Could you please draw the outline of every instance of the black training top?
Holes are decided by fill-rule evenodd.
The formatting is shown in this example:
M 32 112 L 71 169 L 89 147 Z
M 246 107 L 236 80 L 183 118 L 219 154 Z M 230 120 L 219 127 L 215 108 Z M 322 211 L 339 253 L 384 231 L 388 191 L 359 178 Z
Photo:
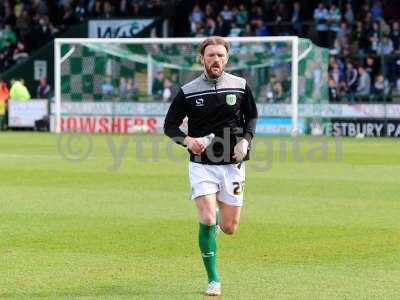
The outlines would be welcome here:
M 214 133 L 216 137 L 211 145 L 200 155 L 195 155 L 189 151 L 191 161 L 206 164 L 231 164 L 237 162 L 232 158 L 234 145 L 243 137 L 250 142 L 255 133 L 257 114 L 257 108 L 251 91 L 244 78 L 243 78 L 224 72 L 219 78 L 215 79 L 210 78 L 204 73 L 181 88 L 171 104 L 166 117 L 164 127 L 164 133 L 181 145 L 186 134 L 179 129 L 184 118 L 188 116 L 188 135 L 191 137 L 201 137 L 209 134 Z M 245 161 L 249 158 L 247 154 Z

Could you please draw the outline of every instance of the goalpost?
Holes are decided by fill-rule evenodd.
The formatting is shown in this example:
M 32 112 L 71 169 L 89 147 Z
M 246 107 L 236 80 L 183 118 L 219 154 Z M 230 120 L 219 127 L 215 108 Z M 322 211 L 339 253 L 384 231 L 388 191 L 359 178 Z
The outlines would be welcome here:
M 160 92 L 160 79 L 168 78 L 170 86 L 179 86 L 198 76 L 202 69 L 197 60 L 197 46 L 206 38 L 130 38 L 108 39 L 86 38 L 70 38 L 66 39 L 55 39 L 54 55 L 55 59 L 55 102 L 52 106 L 53 120 L 53 131 L 60 133 L 63 113 L 62 104 L 82 102 L 87 103 L 110 103 L 112 108 L 108 113 L 113 116 L 118 113 L 118 104 L 126 102 L 145 102 L 162 101 L 163 96 Z M 276 36 L 274 37 L 229 37 L 225 38 L 231 43 L 230 60 L 226 68 L 227 71 L 245 77 L 255 94 L 256 101 L 260 103 L 290 103 L 291 131 L 292 135 L 299 135 L 299 99 L 308 103 L 327 100 L 327 80 L 326 76 L 328 63 L 326 49 L 318 48 L 309 40 L 291 36 Z M 124 87 L 129 85 L 134 90 L 126 93 Z M 74 114 L 85 114 L 85 112 L 75 111 Z

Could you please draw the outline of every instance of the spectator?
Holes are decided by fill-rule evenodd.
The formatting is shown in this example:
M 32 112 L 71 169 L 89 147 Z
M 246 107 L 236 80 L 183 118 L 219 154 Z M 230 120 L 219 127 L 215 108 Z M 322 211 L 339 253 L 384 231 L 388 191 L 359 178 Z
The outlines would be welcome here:
M 379 72 L 379 66 L 376 62 L 374 57 L 372 56 L 368 56 L 366 59 L 364 66 L 365 69 L 369 75 L 371 79 L 372 83 L 373 86 L 374 82 L 374 81 Z
M 228 35 L 230 30 L 230 26 L 228 22 L 227 23 L 221 15 L 218 15 L 217 20 L 217 22 L 215 30 L 215 34 L 218 35 L 222 36 L 226 36 Z
M 236 22 L 231 22 L 231 26 L 228 36 L 233 37 L 237 37 L 241 36 L 242 32 L 242 29 L 237 26 Z
M 6 103 L 8 101 L 9 95 L 9 90 L 6 82 L 2 80 L 0 80 L 0 102 Z
M 24 83 L 24 80 L 22 79 L 18 80 L 12 80 L 12 82 L 10 90 L 10 98 L 11 100 L 22 101 L 27 101 L 31 99 L 31 96 L 27 88 Z
M 369 95 L 371 88 L 371 79 L 368 73 L 363 66 L 359 66 L 358 69 L 359 76 L 358 81 L 356 92 L 356 96 L 361 97 L 366 97 Z
M 355 92 L 357 87 L 357 82 L 358 76 L 357 71 L 354 67 L 354 65 L 352 61 L 348 60 L 346 65 L 345 80 L 347 97 L 349 101 L 353 101 Z
M 102 89 L 103 98 L 107 99 L 111 98 L 114 94 L 115 89 L 112 82 L 112 77 L 109 75 L 107 75 L 104 82 L 101 87 Z
M 394 21 L 392 24 L 392 29 L 390 35 L 390 39 L 392 40 L 394 49 L 395 52 L 400 53 L 400 30 L 399 21 Z
M 359 21 L 356 24 L 355 29 L 350 34 L 350 49 L 351 47 L 353 53 L 355 54 L 364 55 L 366 51 L 369 46 L 369 42 L 367 36 L 367 35 L 363 27 L 363 23 Z
M 301 35 L 301 26 L 300 22 L 302 21 L 301 8 L 300 4 L 297 0 L 295 3 L 294 1 L 293 8 L 292 17 L 291 19 L 292 27 L 294 34 L 299 35 Z
M 16 31 L 18 32 L 20 36 L 20 40 L 23 42 L 25 42 L 28 40 L 28 36 L 30 32 L 31 22 L 31 18 L 27 10 L 24 10 L 21 15 L 21 16 L 17 18 L 15 26 Z
M 391 40 L 389 36 L 385 35 L 378 43 L 376 51 L 379 55 L 383 54 L 384 55 L 389 55 L 393 53 L 394 49 L 393 41 Z
M 381 34 L 380 31 L 380 27 L 378 22 L 374 22 L 373 24 L 372 22 L 372 32 L 370 33 L 369 40 L 369 52 L 376 52 L 378 49 L 378 45 Z
M 242 3 L 239 5 L 239 9 L 237 14 L 236 15 L 236 23 L 239 27 L 244 29 L 249 20 L 249 13 L 246 9 L 244 4 Z
M 313 17 L 316 25 L 316 29 L 318 36 L 318 44 L 323 47 L 327 47 L 329 46 L 329 42 L 327 34 L 328 30 L 327 20 L 328 18 L 328 11 L 325 7 L 322 1 L 314 11 Z
M 352 24 L 355 20 L 354 14 L 352 6 L 353 5 L 349 2 L 347 2 L 345 6 L 344 20 L 349 24 Z
M 161 99 L 164 88 L 164 75 L 163 71 L 158 71 L 156 77 L 153 82 L 152 89 L 152 93 L 154 97 L 155 95 L 158 100 L 160 97 Z
M 171 76 L 171 84 L 172 82 L 171 91 L 171 99 L 173 99 L 178 93 L 180 89 L 179 82 L 178 74 L 177 73 L 173 73 Z
M 121 76 L 120 78 L 119 87 L 119 93 L 120 99 L 126 99 L 127 97 L 127 81 L 125 77 Z
M 168 78 L 164 80 L 164 85 L 162 94 L 162 98 L 164 102 L 167 102 L 171 100 L 172 92 L 171 87 L 172 89 L 172 83 Z
M 12 40 L 6 39 L 5 42 L 4 46 L 1 52 L 3 55 L 3 62 L 5 67 L 7 68 L 13 64 L 13 61 L 14 47 L 11 41 Z
M 216 23 L 214 19 L 210 17 L 207 17 L 206 20 L 205 27 L 204 31 L 206 36 L 211 36 L 215 35 L 216 29 Z
M 378 74 L 377 78 L 376 76 L 373 92 L 376 96 L 382 97 L 385 96 L 388 96 L 390 91 L 390 85 L 387 79 L 384 78 L 383 74 Z
M 85 0 L 79 0 L 74 10 L 75 11 L 75 15 L 77 19 L 81 22 L 82 22 L 87 18 L 88 14 L 85 3 Z M 126 11 L 125 9 L 124 12 Z
M 114 12 L 115 8 L 111 3 L 109 0 L 106 0 L 103 4 L 103 11 L 102 18 L 106 19 L 110 19 L 114 17 Z
M 229 6 L 230 5 L 224 4 L 223 9 L 220 13 L 220 14 L 225 22 L 232 22 L 234 19 L 234 14 L 232 10 Z
M 191 23 L 191 30 L 194 35 L 200 24 L 201 26 L 202 22 L 203 24 L 204 14 L 199 5 L 195 5 L 192 12 L 189 17 L 190 25 Z
M 138 100 L 139 96 L 139 88 L 137 83 L 134 79 L 134 78 L 131 77 L 127 79 L 126 84 L 126 89 L 128 98 L 134 101 Z
M 337 86 L 337 87 L 344 82 L 344 75 L 342 71 L 340 70 L 339 65 L 337 62 L 334 62 L 332 67 L 330 71 L 329 72 L 330 78 L 332 78 L 336 84 Z
M 0 30 L 0 49 L 2 49 L 4 47 L 7 40 L 12 44 L 15 44 L 17 40 L 17 38 L 16 34 L 12 29 L 10 24 L 6 24 L 3 30 Z
M 269 34 L 266 26 L 263 21 L 260 20 L 256 25 L 255 34 L 257 36 L 268 36 Z
M 280 81 L 278 81 L 276 75 L 272 74 L 268 83 L 266 87 L 266 96 L 267 102 L 277 102 L 278 100 L 282 100 L 283 96 L 283 87 Z
M 377 21 L 381 19 L 383 14 L 383 9 L 381 1 L 377 0 L 375 0 L 373 5 L 371 9 L 372 17 L 374 21 Z
M 137 3 L 133 2 L 130 7 L 130 11 L 129 16 L 134 17 L 140 17 L 142 14 L 140 5 Z
M 31 6 L 32 11 L 36 12 L 39 16 L 48 16 L 49 12 L 48 5 L 47 7 L 47 2 L 46 2 L 42 0 L 33 0 L 32 7 Z
M 332 3 L 330 8 L 328 12 L 327 21 L 327 22 L 329 26 L 330 37 L 330 41 L 334 41 L 336 37 L 336 35 L 340 28 L 341 14 L 341 13 L 338 7 L 333 3 Z
M 51 90 L 50 86 L 47 81 L 47 77 L 42 77 L 39 81 L 39 85 L 37 89 L 37 94 L 36 96 L 41 99 L 50 99 L 50 94 Z
M 328 81 L 329 91 L 329 98 L 330 102 L 340 102 L 340 97 L 339 92 L 338 85 L 334 78 L 330 76 Z
M 25 49 L 25 45 L 21 42 L 18 42 L 15 49 L 14 50 L 13 57 L 13 61 L 17 63 L 23 61 L 28 58 L 29 55 L 28 54 Z

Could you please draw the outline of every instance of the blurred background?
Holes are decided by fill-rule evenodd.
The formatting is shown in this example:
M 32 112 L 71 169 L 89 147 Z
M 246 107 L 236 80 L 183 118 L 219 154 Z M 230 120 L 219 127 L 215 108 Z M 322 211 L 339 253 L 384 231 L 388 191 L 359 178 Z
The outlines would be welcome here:
M 396 106 L 389 106 L 400 102 L 400 51 L 399 44 L 400 22 L 400 2 L 393 0 L 360 0 L 312 1 L 267 0 L 231 1 L 93 0 L 60 0 L 56 1 L 36 0 L 3 0 L 0 5 L 0 99 L 1 111 L 6 115 L 7 100 L 48 99 L 50 104 L 54 96 L 54 38 L 61 37 L 73 38 L 158 37 L 200 37 L 219 35 L 231 37 L 244 36 L 297 36 L 311 40 L 313 44 L 326 49 L 327 56 L 316 62 L 323 65 L 322 74 L 311 74 L 309 78 L 314 89 L 324 91 L 319 94 L 312 93 L 312 98 L 299 100 L 305 103 L 322 103 L 341 104 L 326 109 L 332 110 L 349 108 L 341 105 L 362 105 L 350 114 L 323 115 L 317 120 L 311 120 L 321 128 L 322 117 L 342 117 L 357 118 L 355 111 L 380 111 L 376 114 L 369 115 L 372 121 L 385 119 L 386 123 L 395 117 L 400 119 Z M 144 50 L 163 63 L 153 66 L 150 85 L 147 74 L 140 73 L 138 65 L 118 67 L 118 73 L 113 73 L 114 68 L 107 59 L 95 61 L 103 68 L 101 80 L 85 77 L 85 63 L 72 55 L 68 69 L 68 74 L 62 73 L 62 101 L 127 102 L 170 102 L 183 82 L 194 76 L 164 65 L 172 60 L 184 70 L 185 62 L 195 63 L 196 48 L 180 49 L 172 47 Z M 254 81 L 251 86 L 255 91 L 256 101 L 261 104 L 291 104 L 291 84 L 290 65 L 268 64 L 268 69 L 254 73 L 235 72 Z M 267 55 L 258 55 L 257 60 L 267 62 L 270 56 L 291 54 L 273 50 L 290 46 L 277 44 L 264 49 Z M 83 75 L 74 84 L 71 78 L 64 75 Z M 231 60 L 233 65 L 241 60 L 239 56 Z M 84 50 L 73 55 L 85 56 Z M 91 96 L 83 94 L 86 86 Z M 7 119 L 5 115 L 2 127 L 6 127 Z M 63 55 L 72 48 L 64 48 Z M 312 61 L 306 67 L 313 69 Z M 179 56 L 183 61 L 176 61 Z

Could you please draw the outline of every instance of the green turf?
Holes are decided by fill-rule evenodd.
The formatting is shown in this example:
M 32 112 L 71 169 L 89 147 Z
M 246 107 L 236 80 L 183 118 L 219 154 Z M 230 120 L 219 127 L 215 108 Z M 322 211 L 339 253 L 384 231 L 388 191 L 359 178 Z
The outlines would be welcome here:
M 57 145 L 67 149 L 65 137 L 61 144 L 57 135 L 22 133 L 1 133 L 0 141 L 0 298 L 103 299 L 202 299 L 206 281 L 198 249 L 196 211 L 190 201 L 186 160 L 172 161 L 166 157 L 167 138 L 145 136 L 142 149 L 124 136 L 112 136 L 117 151 L 125 141 L 127 151 L 120 167 L 116 168 L 105 136 L 89 136 L 94 148 L 86 160 L 74 163 L 61 158 Z M 272 139 L 258 138 L 254 160 L 246 165 L 247 173 L 246 200 L 239 229 L 234 237 L 219 235 L 219 266 L 223 282 L 223 299 L 400 299 L 400 145 L 397 139 L 345 139 L 338 141 L 340 152 L 335 154 L 335 139 L 299 139 L 297 147 L 291 139 Z M 185 150 L 175 146 L 174 156 L 185 155 Z M 265 143 L 273 146 L 273 152 L 266 151 Z M 327 149 L 329 153 L 326 158 L 321 149 Z M 141 151 L 146 157 L 135 158 Z M 72 146 L 80 146 L 76 139 Z

